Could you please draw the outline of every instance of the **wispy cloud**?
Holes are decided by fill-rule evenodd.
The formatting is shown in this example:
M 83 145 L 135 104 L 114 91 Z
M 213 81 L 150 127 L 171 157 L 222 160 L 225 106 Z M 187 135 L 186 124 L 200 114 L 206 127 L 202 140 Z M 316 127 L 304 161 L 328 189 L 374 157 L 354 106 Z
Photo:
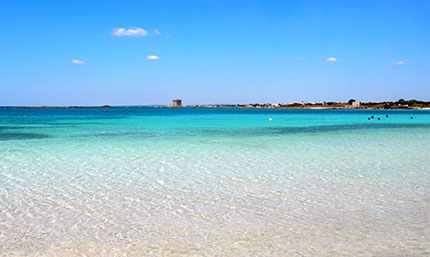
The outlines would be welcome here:
M 326 61 L 331 62 L 336 62 L 337 60 L 338 59 L 334 57 L 330 57 L 326 59 Z
M 71 61 L 71 63 L 78 64 L 85 64 L 85 61 L 75 59 Z
M 160 33 L 158 29 L 154 29 L 155 36 L 156 35 L 160 35 Z
M 123 28 L 116 28 L 112 31 L 112 35 L 122 37 L 122 36 L 139 37 L 143 37 L 147 35 L 148 33 L 145 29 L 136 27 L 137 28 L 131 28 L 127 29 Z
M 150 60 L 157 60 L 162 59 L 158 56 L 154 55 L 151 55 L 147 56 L 147 59 Z
M 296 60 L 308 60 L 308 58 L 306 57 L 297 57 Z
M 399 61 L 395 62 L 392 64 L 398 66 L 398 65 L 402 65 L 405 63 L 402 61 Z

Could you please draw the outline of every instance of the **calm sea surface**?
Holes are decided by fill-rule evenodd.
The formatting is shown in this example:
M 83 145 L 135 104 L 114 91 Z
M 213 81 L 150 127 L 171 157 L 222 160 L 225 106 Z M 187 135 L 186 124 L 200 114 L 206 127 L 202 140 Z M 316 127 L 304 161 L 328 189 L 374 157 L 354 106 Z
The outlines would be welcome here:
M 286 110 L 126 108 L 99 109 L 0 109 L 0 255 L 115 256 L 194 255 L 215 256 L 430 256 L 430 111 L 356 110 Z

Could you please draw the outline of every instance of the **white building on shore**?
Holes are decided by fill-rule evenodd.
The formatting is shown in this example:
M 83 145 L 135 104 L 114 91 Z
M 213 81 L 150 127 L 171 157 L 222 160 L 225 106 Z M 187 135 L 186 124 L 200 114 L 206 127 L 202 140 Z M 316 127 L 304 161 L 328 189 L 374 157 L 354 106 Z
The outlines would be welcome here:
M 361 107 L 361 103 L 357 101 L 353 101 L 355 102 L 351 102 L 353 103 L 351 104 L 353 108 L 357 108 Z

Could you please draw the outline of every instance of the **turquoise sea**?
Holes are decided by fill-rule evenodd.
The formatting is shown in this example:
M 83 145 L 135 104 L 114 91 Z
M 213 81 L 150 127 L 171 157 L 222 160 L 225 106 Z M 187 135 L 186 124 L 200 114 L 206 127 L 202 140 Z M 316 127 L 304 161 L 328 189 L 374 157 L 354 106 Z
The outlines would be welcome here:
M 430 256 L 430 110 L 281 110 L 210 108 L 131 108 L 94 108 L 72 109 L 16 109 L 0 108 L 0 256 L 241 256 Z

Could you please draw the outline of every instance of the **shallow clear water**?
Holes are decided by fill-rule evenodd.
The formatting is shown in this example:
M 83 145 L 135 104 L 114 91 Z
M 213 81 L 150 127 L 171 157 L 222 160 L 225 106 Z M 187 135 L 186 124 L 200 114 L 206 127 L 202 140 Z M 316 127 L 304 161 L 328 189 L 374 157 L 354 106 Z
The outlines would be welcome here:
M 0 255 L 117 256 L 165 255 L 272 256 L 361 256 L 430 255 L 430 111 L 287 110 L 123 108 L 103 109 L 0 109 Z M 376 117 L 372 120 L 366 119 L 372 115 Z

